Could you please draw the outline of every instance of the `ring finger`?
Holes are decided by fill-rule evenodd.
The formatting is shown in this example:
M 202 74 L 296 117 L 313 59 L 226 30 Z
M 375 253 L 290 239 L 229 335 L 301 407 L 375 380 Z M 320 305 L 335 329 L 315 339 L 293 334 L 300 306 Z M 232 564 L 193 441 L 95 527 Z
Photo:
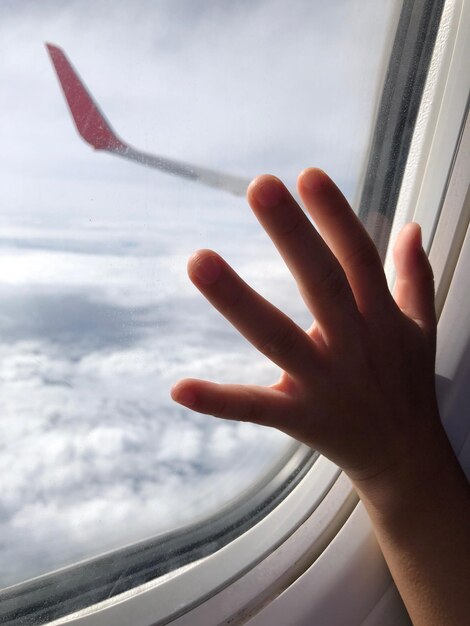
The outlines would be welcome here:
M 314 343 L 306 333 L 286 315 L 265 299 L 240 278 L 230 266 L 216 253 L 208 250 L 200 250 L 193 255 L 188 264 L 188 273 L 191 280 L 209 301 L 256 348 L 293 377 L 305 378 L 318 363 L 318 357 Z

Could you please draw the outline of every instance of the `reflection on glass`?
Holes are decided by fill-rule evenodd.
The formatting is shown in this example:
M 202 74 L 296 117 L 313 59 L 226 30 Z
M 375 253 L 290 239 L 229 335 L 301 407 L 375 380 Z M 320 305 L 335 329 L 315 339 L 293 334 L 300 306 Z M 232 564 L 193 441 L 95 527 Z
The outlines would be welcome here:
M 65 49 L 116 129 L 134 145 L 146 151 L 247 178 L 267 170 L 280 176 L 294 189 L 296 173 L 306 165 L 320 165 L 336 179 L 350 199 L 355 197 L 386 60 L 386 43 L 395 18 L 391 2 L 337 0 L 327 3 L 272 1 L 218 3 L 183 0 L 124 2 L 29 2 L 25 0 L 0 7 L 0 130 L 3 148 L 0 155 L 1 232 L 0 237 L 0 477 L 0 586 L 5 586 L 192 521 L 240 495 L 284 453 L 290 440 L 280 433 L 241 423 L 226 423 L 192 413 L 171 402 L 168 391 L 172 383 L 184 376 L 264 384 L 274 382 L 278 372 L 241 339 L 196 293 L 185 276 L 186 258 L 198 247 L 216 248 L 247 280 L 305 327 L 311 324 L 289 276 L 242 199 L 90 150 L 76 133 L 43 44 L 50 40 Z

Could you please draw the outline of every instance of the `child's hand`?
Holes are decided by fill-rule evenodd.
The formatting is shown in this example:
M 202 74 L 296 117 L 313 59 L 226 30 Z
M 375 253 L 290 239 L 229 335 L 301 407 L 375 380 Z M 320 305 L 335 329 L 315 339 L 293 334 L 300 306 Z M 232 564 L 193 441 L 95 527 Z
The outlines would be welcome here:
M 402 472 L 420 449 L 432 450 L 442 434 L 434 393 L 435 320 L 432 270 L 422 248 L 419 225 L 409 224 L 401 233 L 395 249 L 397 276 L 395 301 L 390 294 L 376 248 L 342 194 L 326 174 L 319 170 L 307 169 L 298 178 L 298 189 L 304 203 L 319 229 L 322 238 L 282 183 L 273 176 L 262 176 L 253 181 L 248 190 L 248 200 L 255 214 L 286 262 L 315 321 L 309 330 L 305 331 L 249 287 L 216 253 L 206 250 L 196 252 L 189 261 L 189 277 L 203 294 L 254 346 L 284 370 L 280 380 L 270 387 L 219 384 L 191 379 L 178 382 L 172 390 L 173 399 L 199 412 L 276 427 L 324 454 L 345 470 L 353 480 L 361 482 L 377 475 Z
M 256 215 L 288 265 L 316 322 L 306 332 L 244 283 L 224 261 L 212 251 L 198 251 L 189 262 L 189 276 L 210 302 L 259 350 L 284 370 L 279 381 L 270 387 L 216 384 L 197 380 L 181 380 L 172 390 L 173 399 L 198 411 L 232 419 L 246 420 L 278 428 L 324 453 L 348 473 L 366 507 L 385 558 L 415 626 L 461 625 L 469 618 L 468 581 L 470 573 L 470 490 L 440 423 L 434 390 L 435 320 L 432 270 L 421 246 L 419 226 L 410 224 L 401 232 L 395 250 L 397 276 L 395 300 L 390 295 L 376 248 L 341 193 L 322 171 L 308 169 L 299 176 L 299 193 L 322 234 L 322 238 L 279 180 L 271 176 L 258 177 L 249 187 L 248 199 Z

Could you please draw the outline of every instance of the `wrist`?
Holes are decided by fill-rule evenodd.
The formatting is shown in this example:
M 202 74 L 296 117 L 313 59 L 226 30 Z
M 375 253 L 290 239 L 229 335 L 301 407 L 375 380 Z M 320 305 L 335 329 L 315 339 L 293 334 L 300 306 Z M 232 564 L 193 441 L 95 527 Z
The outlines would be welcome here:
M 418 624 L 463 624 L 468 616 L 468 583 L 470 572 L 470 537 L 468 530 L 470 523 L 470 487 L 445 435 L 430 446 L 423 446 L 414 456 L 397 466 L 368 479 L 353 480 L 368 513 L 377 539 L 396 585 L 414 623 Z
M 423 502 L 430 500 L 430 495 L 440 493 L 443 497 L 451 484 L 466 480 L 445 433 L 442 427 L 440 431 L 425 439 L 408 454 L 376 473 L 368 476 L 350 475 L 351 480 L 361 499 L 370 513 L 376 512 L 380 517 L 396 515 L 402 517 L 405 511 L 416 509 L 422 510 Z

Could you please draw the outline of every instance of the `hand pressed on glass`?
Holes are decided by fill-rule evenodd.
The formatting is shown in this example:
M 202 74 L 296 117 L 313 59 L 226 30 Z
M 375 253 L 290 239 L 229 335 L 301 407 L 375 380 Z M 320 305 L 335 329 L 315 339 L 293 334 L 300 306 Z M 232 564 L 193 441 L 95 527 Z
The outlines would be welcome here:
M 321 237 L 281 182 L 272 176 L 260 176 L 248 188 L 248 199 L 253 211 L 286 262 L 315 321 L 307 332 L 250 288 L 215 252 L 204 250 L 195 253 L 189 263 L 189 276 L 202 293 L 254 346 L 284 370 L 279 381 L 269 387 L 218 384 L 191 379 L 181 381 L 171 390 L 174 399 L 198 411 L 230 419 L 246 420 L 278 428 L 322 452 L 347 472 L 367 509 L 378 541 L 399 591 L 415 626 L 459 626 L 467 621 L 469 609 L 467 582 L 470 578 L 470 493 L 467 481 L 450 446 L 441 423 L 436 402 L 434 376 L 436 326 L 432 269 L 422 248 L 419 225 L 409 224 L 401 231 L 394 251 L 397 274 L 394 299 L 390 294 L 376 248 L 340 191 L 322 171 L 308 168 L 297 179 L 300 195 L 321 233 Z
M 226 418 L 251 421 L 278 428 L 320 451 L 337 463 L 354 479 L 368 478 L 392 468 L 413 452 L 414 445 L 428 440 L 440 427 L 434 392 L 435 313 L 432 273 L 420 241 L 420 228 L 415 224 L 408 225 L 401 234 L 396 247 L 397 285 L 395 300 L 391 297 L 376 248 L 342 194 L 323 171 L 308 168 L 298 178 L 298 188 L 302 199 L 319 229 L 321 236 L 281 182 L 273 176 L 260 176 L 248 188 L 248 199 L 255 214 L 286 262 L 315 321 L 306 332 L 253 290 L 215 252 L 204 250 L 195 253 L 189 263 L 189 277 L 205 296 L 253 345 L 284 370 L 279 381 L 269 387 L 218 384 L 191 379 L 178 382 L 172 390 L 173 399 L 198 411 Z

